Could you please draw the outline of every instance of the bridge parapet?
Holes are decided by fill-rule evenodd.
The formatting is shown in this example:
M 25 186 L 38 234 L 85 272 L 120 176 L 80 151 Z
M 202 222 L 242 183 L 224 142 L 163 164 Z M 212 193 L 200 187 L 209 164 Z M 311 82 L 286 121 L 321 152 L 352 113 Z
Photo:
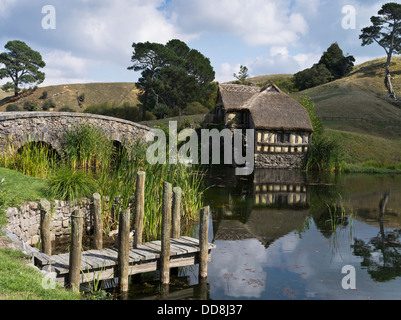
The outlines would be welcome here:
M 110 139 L 123 143 L 127 143 L 135 142 L 139 140 L 144 141 L 153 135 L 149 127 L 125 120 L 101 115 L 76 113 L 60 112 L 0 112 L 0 149 L 4 146 L 6 137 L 11 139 L 17 149 L 27 141 L 31 141 L 44 142 L 50 145 L 57 151 L 61 151 L 63 133 L 69 128 L 82 124 L 92 125 L 102 130 Z

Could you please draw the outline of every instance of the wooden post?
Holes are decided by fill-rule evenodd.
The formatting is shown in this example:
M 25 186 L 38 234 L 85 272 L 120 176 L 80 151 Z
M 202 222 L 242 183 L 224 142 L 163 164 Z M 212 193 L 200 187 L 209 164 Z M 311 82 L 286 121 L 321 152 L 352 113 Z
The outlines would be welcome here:
M 120 212 L 119 223 L 119 232 L 118 236 L 119 240 L 118 247 L 118 272 L 119 284 L 120 292 L 128 292 L 129 268 L 129 244 L 130 222 L 130 210 L 128 209 Z
M 181 205 L 181 199 L 182 193 L 181 188 L 177 187 L 173 189 L 173 194 L 172 215 L 172 238 L 175 239 L 180 238 L 181 231 L 180 227 L 181 219 L 181 209 L 180 211 Z
M 146 172 L 138 172 L 137 177 L 136 188 L 135 192 L 134 227 L 134 240 L 133 247 L 137 249 L 137 246 L 142 244 L 143 224 L 144 212 L 145 198 L 144 193 L 145 195 L 145 184 Z
M 51 227 L 51 210 L 50 203 L 47 199 L 43 199 L 40 201 L 41 219 L 40 228 L 42 252 L 50 256 L 52 254 L 51 235 L 50 229 Z
M 103 249 L 103 227 L 102 222 L 101 201 L 101 197 L 99 193 L 95 193 L 93 196 L 94 206 L 94 248 L 95 250 L 99 250 Z
M 165 285 L 169 284 L 170 278 L 170 246 L 171 220 L 172 198 L 172 184 L 165 182 L 163 186 L 163 193 L 162 216 L 161 245 L 160 268 L 161 284 Z
M 208 237 L 209 221 L 210 207 L 208 206 L 202 209 L 201 208 L 200 217 L 200 221 L 199 242 L 200 250 L 199 257 L 200 261 L 199 262 L 199 274 L 200 278 L 206 278 L 207 276 L 208 251 Z
M 71 289 L 75 292 L 79 291 L 80 282 L 81 262 L 82 241 L 83 229 L 83 216 L 81 210 L 74 210 L 71 216 L 71 239 L 70 254 L 69 267 L 70 271 L 69 276 L 70 285 Z

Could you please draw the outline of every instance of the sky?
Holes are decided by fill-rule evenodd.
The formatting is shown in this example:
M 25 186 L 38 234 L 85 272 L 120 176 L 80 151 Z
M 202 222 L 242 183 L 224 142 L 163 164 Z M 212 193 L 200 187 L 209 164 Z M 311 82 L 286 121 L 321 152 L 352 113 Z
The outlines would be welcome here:
M 316 63 L 331 44 L 337 42 L 345 54 L 353 55 L 356 59 L 356 64 L 385 55 L 384 49 L 375 44 L 363 47 L 359 38 L 362 29 L 370 24 L 370 17 L 377 14 L 383 4 L 389 1 L 358 0 L 172 0 L 0 0 L 0 52 L 5 51 L 4 46 L 9 40 L 21 40 L 40 53 L 46 63 L 45 71 L 46 79 L 40 86 L 76 83 L 105 82 L 135 82 L 141 74 L 130 70 L 133 43 L 150 41 L 164 44 L 173 39 L 180 39 L 209 58 L 216 74 L 216 81 L 223 82 L 234 80 L 233 73 L 238 73 L 240 66 L 245 65 L 250 76 L 293 73 L 309 68 Z

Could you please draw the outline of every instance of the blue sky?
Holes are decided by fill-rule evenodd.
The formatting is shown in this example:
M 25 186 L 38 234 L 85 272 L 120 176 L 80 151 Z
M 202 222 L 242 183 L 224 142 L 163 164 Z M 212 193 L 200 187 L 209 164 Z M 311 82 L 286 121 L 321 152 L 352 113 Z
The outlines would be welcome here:
M 189 47 L 197 49 L 210 59 L 216 74 L 216 80 L 222 82 L 232 80 L 234 72 L 238 72 L 240 65 L 247 65 L 250 76 L 285 73 L 294 73 L 312 66 L 332 43 L 337 42 L 345 53 L 355 56 L 357 63 L 385 55 L 384 50 L 376 45 L 362 47 L 359 38 L 360 30 L 370 24 L 370 17 L 377 14 L 382 5 L 389 1 L 354 0 L 169 0 L 0 0 L 0 52 L 9 40 L 21 40 L 41 53 L 47 65 L 44 70 L 47 78 L 42 85 L 94 82 L 132 82 L 138 79 L 139 74 L 126 69 L 131 63 L 132 43 L 148 41 L 163 43 L 175 38 L 186 42 Z M 44 29 L 41 22 L 46 17 L 41 8 L 49 4 L 55 8 L 55 29 Z M 345 5 L 355 9 L 355 29 L 343 28 L 343 21 L 350 21 L 342 11 Z

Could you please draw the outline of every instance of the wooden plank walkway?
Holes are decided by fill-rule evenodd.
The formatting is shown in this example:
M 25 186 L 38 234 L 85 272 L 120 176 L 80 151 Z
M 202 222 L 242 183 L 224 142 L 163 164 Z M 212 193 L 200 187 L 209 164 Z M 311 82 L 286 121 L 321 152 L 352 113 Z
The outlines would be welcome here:
M 81 275 L 80 279 L 81 283 L 90 282 L 94 280 L 104 280 L 113 278 L 117 276 L 118 260 L 118 249 L 113 247 L 100 250 L 90 250 L 82 252 L 81 259 Z M 161 241 L 152 241 L 138 246 L 137 248 L 130 248 L 129 253 L 129 274 L 131 275 L 159 270 L 160 266 Z M 199 263 L 199 240 L 194 238 L 183 236 L 179 238 L 170 240 L 170 268 L 182 267 L 192 265 Z M 40 267 L 50 265 L 52 270 L 57 274 L 56 280 L 64 285 L 68 283 L 69 279 L 69 253 L 48 256 L 40 252 L 35 257 L 35 264 Z M 208 243 L 209 255 L 209 262 L 210 260 L 211 250 L 216 249 L 215 245 Z

